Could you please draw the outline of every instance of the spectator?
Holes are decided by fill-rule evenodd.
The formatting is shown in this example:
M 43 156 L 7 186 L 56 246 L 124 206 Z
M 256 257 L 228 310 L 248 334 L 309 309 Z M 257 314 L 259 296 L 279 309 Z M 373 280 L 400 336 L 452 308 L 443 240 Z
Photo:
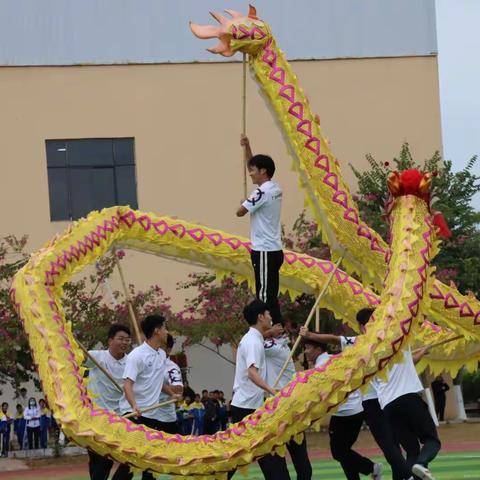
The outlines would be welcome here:
M 26 421 L 26 425 L 28 441 L 28 449 L 39 449 L 40 425 L 40 419 L 41 413 L 35 398 L 31 397 L 28 402 L 28 407 L 24 411 L 24 418 Z
M 8 457 L 9 448 L 10 442 L 11 426 L 13 421 L 12 417 L 8 411 L 8 402 L 3 402 L 1 407 L 0 418 L 0 431 L 2 438 L 2 446 L 1 457 Z
M 196 394 L 194 401 L 191 405 L 192 412 L 194 416 L 193 435 L 203 435 L 204 431 L 204 416 L 205 410 L 199 394 Z
M 47 407 L 45 399 L 39 399 L 39 407 L 41 415 L 40 418 L 40 448 L 46 449 L 48 445 L 48 432 L 51 425 L 50 413 Z
M 183 397 L 189 396 L 192 399 L 196 397 L 196 395 L 193 389 L 189 386 L 189 382 L 186 380 L 185 379 L 183 390 Z
M 220 426 L 219 421 L 220 405 L 218 401 L 218 390 L 214 391 L 211 391 L 207 400 L 204 404 L 205 408 L 204 421 L 204 433 L 208 435 L 213 435 L 218 431 Z
M 435 408 L 437 416 L 439 421 L 444 421 L 444 416 L 446 404 L 446 393 L 450 388 L 441 375 L 439 375 L 434 380 L 431 385 L 434 398 Z
M 22 405 L 23 409 L 24 409 L 28 406 L 27 393 L 27 389 L 24 387 L 23 387 L 19 390 L 19 394 L 17 396 L 18 399 L 17 402 Z
M 192 434 L 194 422 L 194 414 L 192 406 L 193 402 L 193 398 L 186 396 L 183 403 L 180 408 L 180 416 L 182 424 L 181 425 L 181 435 L 188 435 Z
M 220 408 L 219 411 L 219 416 L 220 430 L 224 430 L 227 428 L 228 418 L 226 399 L 225 399 L 223 391 L 218 391 L 217 389 L 218 395 L 218 400 Z
M 207 402 L 209 398 L 209 394 L 208 390 L 204 389 L 205 390 L 202 390 L 201 402 L 203 403 L 204 407 Z
M 28 448 L 26 433 L 26 421 L 24 418 L 24 407 L 20 404 L 16 404 L 16 413 L 14 423 L 14 431 L 16 435 L 20 450 Z

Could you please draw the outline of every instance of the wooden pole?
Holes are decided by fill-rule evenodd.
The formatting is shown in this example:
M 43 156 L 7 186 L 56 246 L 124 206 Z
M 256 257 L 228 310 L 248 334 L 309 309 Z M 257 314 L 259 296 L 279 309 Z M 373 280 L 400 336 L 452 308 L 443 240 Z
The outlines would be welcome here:
M 172 399 L 167 401 L 163 402 L 147 407 L 144 409 L 140 410 L 141 415 L 142 414 L 156 409 L 176 402 L 178 400 L 176 399 Z M 133 412 L 123 416 L 123 418 L 131 418 L 137 416 L 137 412 Z
M 308 328 L 311 321 L 318 305 L 320 301 L 326 292 L 332 280 L 334 275 L 338 268 L 345 254 L 343 254 L 337 261 L 325 284 L 319 294 L 305 322 L 304 326 Z M 284 372 L 292 358 L 301 341 L 302 338 L 299 334 L 291 350 L 289 355 L 275 381 L 273 388 L 276 388 Z
M 81 349 L 84 353 L 96 366 L 111 382 L 116 388 L 119 392 L 123 393 L 123 388 L 120 386 L 109 372 L 99 364 L 97 360 L 90 354 L 86 348 L 81 342 L 76 339 L 75 339 Z
M 243 70 L 242 93 L 242 131 L 243 135 L 246 135 L 246 76 L 247 68 L 246 53 L 243 53 Z M 245 147 L 244 149 L 242 161 L 243 179 L 243 198 L 247 198 L 247 163 L 249 159 L 247 157 L 247 150 Z
M 457 340 L 464 338 L 463 335 L 457 335 L 457 336 L 446 339 L 443 340 L 437 343 L 435 343 L 430 346 L 426 345 L 422 347 L 416 349 L 412 352 L 413 354 L 417 353 L 422 350 L 427 346 L 429 350 L 443 345 L 451 342 Z
M 316 331 L 320 331 L 320 307 L 319 309 L 318 305 L 315 311 L 315 329 Z
M 141 345 L 141 336 L 137 321 L 133 307 L 132 299 L 131 299 L 125 280 L 122 267 L 116 253 L 115 249 L 113 249 L 113 255 L 114 253 L 115 260 L 119 273 L 126 300 L 133 329 L 135 333 L 136 341 L 137 345 Z

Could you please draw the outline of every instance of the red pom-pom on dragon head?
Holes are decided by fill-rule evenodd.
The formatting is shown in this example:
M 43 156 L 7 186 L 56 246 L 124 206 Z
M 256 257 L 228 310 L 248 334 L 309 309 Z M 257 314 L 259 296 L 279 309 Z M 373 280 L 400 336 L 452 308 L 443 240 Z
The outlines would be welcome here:
M 397 197 L 405 195 L 414 195 L 420 198 L 430 205 L 430 189 L 432 177 L 430 173 L 424 173 L 416 169 L 409 169 L 401 172 L 392 172 L 388 179 L 388 188 L 393 197 Z M 446 238 L 450 238 L 452 234 L 442 214 L 436 211 L 432 211 L 433 219 L 433 223 L 438 229 L 439 236 Z

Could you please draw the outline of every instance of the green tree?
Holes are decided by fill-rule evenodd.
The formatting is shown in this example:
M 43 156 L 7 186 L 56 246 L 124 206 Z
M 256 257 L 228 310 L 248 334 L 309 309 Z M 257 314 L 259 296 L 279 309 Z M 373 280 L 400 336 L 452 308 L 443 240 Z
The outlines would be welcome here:
M 421 165 L 415 162 L 411 154 L 409 146 L 406 142 L 401 148 L 400 155 L 391 162 L 379 162 L 370 155 L 366 155 L 370 166 L 369 170 L 362 172 L 350 165 L 358 181 L 358 195 L 353 197 L 357 202 L 362 219 L 386 239 L 387 227 L 382 218 L 385 201 L 387 197 L 386 182 L 390 172 L 413 168 L 432 173 L 432 209 L 442 212 L 452 233 L 452 237 L 442 242 L 441 249 L 433 263 L 437 267 L 436 278 L 447 283 L 454 281 L 461 292 L 465 293 L 470 290 L 478 297 L 480 293 L 480 213 L 472 207 L 472 197 L 480 191 L 480 176 L 474 174 L 473 169 L 477 162 L 477 156 L 472 157 L 465 168 L 455 173 L 452 169 L 452 162 L 441 158 L 437 151 Z
M 89 349 L 104 344 L 109 326 L 115 322 L 131 325 L 127 305 L 123 294 L 117 290 L 112 291 L 108 282 L 115 268 L 115 258 L 112 252 L 97 261 L 95 270 L 91 274 L 77 280 L 64 284 L 62 302 L 66 318 L 72 322 L 74 336 Z M 27 339 L 20 321 L 10 300 L 9 291 L 14 275 L 28 260 L 29 255 L 26 253 L 27 235 L 20 238 L 10 235 L 0 239 L 0 384 L 10 383 L 17 390 L 20 384 L 31 379 L 36 380 L 35 371 Z M 151 313 L 161 313 L 170 318 L 174 318 L 170 305 L 170 298 L 165 295 L 158 285 L 153 285 L 144 290 L 137 290 L 134 285 L 129 285 L 130 293 L 134 309 L 139 319 Z M 116 251 L 119 259 L 125 255 L 123 251 Z M 107 296 L 103 290 L 108 290 Z

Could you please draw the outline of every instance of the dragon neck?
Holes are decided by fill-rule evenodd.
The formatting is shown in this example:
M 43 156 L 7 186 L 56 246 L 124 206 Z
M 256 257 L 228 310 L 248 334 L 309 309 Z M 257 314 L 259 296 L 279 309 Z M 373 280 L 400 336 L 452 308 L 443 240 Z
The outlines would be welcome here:
M 360 219 L 358 209 L 343 177 L 339 163 L 330 150 L 319 124 L 311 110 L 308 100 L 283 53 L 277 46 L 274 38 L 271 38 L 262 50 L 250 58 L 250 66 L 256 80 L 281 129 L 294 161 L 294 167 L 300 177 L 300 184 L 303 189 L 314 216 L 321 229 L 323 240 L 330 245 L 334 255 L 344 255 L 344 263 L 348 270 L 353 271 L 380 286 L 384 276 L 386 259 L 388 260 L 389 250 L 386 244 L 378 234 L 372 230 Z

